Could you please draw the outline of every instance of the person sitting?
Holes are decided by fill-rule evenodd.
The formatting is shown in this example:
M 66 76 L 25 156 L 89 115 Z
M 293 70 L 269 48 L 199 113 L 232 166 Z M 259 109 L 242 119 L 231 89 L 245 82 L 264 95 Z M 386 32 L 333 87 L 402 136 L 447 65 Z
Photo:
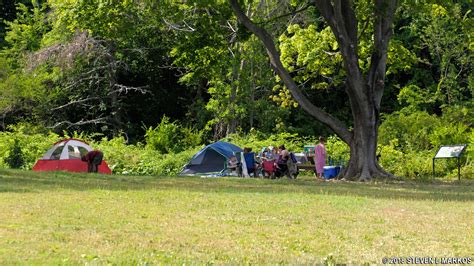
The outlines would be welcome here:
M 231 173 L 235 173 L 237 176 L 239 173 L 239 164 L 236 156 L 231 156 L 227 163 L 227 168 L 230 172 Z
M 288 165 L 287 163 L 289 159 L 290 158 L 289 153 L 286 149 L 284 145 L 280 145 L 279 148 L 279 156 L 277 160 L 276 161 L 277 166 L 277 170 L 274 174 L 278 177 L 284 176 L 283 175 L 287 174 L 288 170 Z
M 98 168 L 99 166 L 102 162 L 103 158 L 103 154 L 101 151 L 97 150 L 92 150 L 94 151 L 90 151 L 85 155 L 81 157 L 81 160 L 87 162 L 88 166 L 88 172 L 91 173 L 93 172 L 96 173 L 98 172 Z
M 267 156 L 268 161 L 269 160 L 274 160 L 278 159 L 279 155 L 278 148 L 273 146 L 269 146 L 269 151 L 266 156 Z
M 273 160 L 273 157 L 271 152 L 269 148 L 270 147 L 263 147 L 261 153 L 260 151 L 259 157 L 262 163 L 265 160 Z

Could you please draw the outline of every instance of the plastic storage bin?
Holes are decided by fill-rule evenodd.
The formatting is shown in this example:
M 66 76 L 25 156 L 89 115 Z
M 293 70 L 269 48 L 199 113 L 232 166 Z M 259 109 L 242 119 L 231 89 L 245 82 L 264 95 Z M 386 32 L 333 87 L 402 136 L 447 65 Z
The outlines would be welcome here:
M 340 170 L 340 166 L 325 166 L 323 169 L 323 174 L 325 179 L 329 179 L 333 178 L 337 176 Z

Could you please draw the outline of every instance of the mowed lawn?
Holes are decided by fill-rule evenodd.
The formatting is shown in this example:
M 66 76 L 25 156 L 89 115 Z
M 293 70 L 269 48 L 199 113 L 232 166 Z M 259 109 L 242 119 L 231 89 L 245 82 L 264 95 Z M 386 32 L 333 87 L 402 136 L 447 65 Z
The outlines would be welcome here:
M 381 263 L 383 257 L 404 256 L 457 257 L 474 256 L 474 181 L 422 183 L 349 183 L 316 181 L 309 177 L 303 177 L 296 180 L 273 180 L 226 178 L 108 176 L 92 174 L 41 173 L 26 171 L 0 170 L 0 264 L 95 264 L 218 263 L 292 264 L 315 263 Z

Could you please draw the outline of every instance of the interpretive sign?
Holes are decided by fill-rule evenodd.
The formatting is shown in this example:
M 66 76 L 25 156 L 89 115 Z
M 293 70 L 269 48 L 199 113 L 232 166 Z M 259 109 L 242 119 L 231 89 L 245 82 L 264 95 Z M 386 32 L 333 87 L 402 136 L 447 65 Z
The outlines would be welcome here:
M 456 158 L 460 157 L 467 145 L 452 145 L 450 146 L 441 146 L 436 154 L 434 158 Z
M 467 146 L 467 144 L 459 144 L 461 145 L 456 145 L 442 146 L 439 148 L 437 152 L 433 158 L 433 177 L 435 174 L 435 159 L 446 158 L 457 158 L 458 164 L 458 180 L 460 180 L 460 158 L 462 155 Z

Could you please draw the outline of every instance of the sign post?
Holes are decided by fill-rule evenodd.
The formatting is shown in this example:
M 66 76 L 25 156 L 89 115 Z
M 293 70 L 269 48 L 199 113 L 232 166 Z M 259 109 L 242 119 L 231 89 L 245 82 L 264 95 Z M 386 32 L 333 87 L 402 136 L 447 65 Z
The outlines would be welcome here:
M 440 147 L 437 152 L 433 158 L 433 178 L 435 175 L 435 159 L 446 158 L 457 158 L 458 166 L 458 180 L 460 180 L 460 158 L 462 155 L 467 146 L 467 144 L 461 144 L 459 145 L 440 146 Z

